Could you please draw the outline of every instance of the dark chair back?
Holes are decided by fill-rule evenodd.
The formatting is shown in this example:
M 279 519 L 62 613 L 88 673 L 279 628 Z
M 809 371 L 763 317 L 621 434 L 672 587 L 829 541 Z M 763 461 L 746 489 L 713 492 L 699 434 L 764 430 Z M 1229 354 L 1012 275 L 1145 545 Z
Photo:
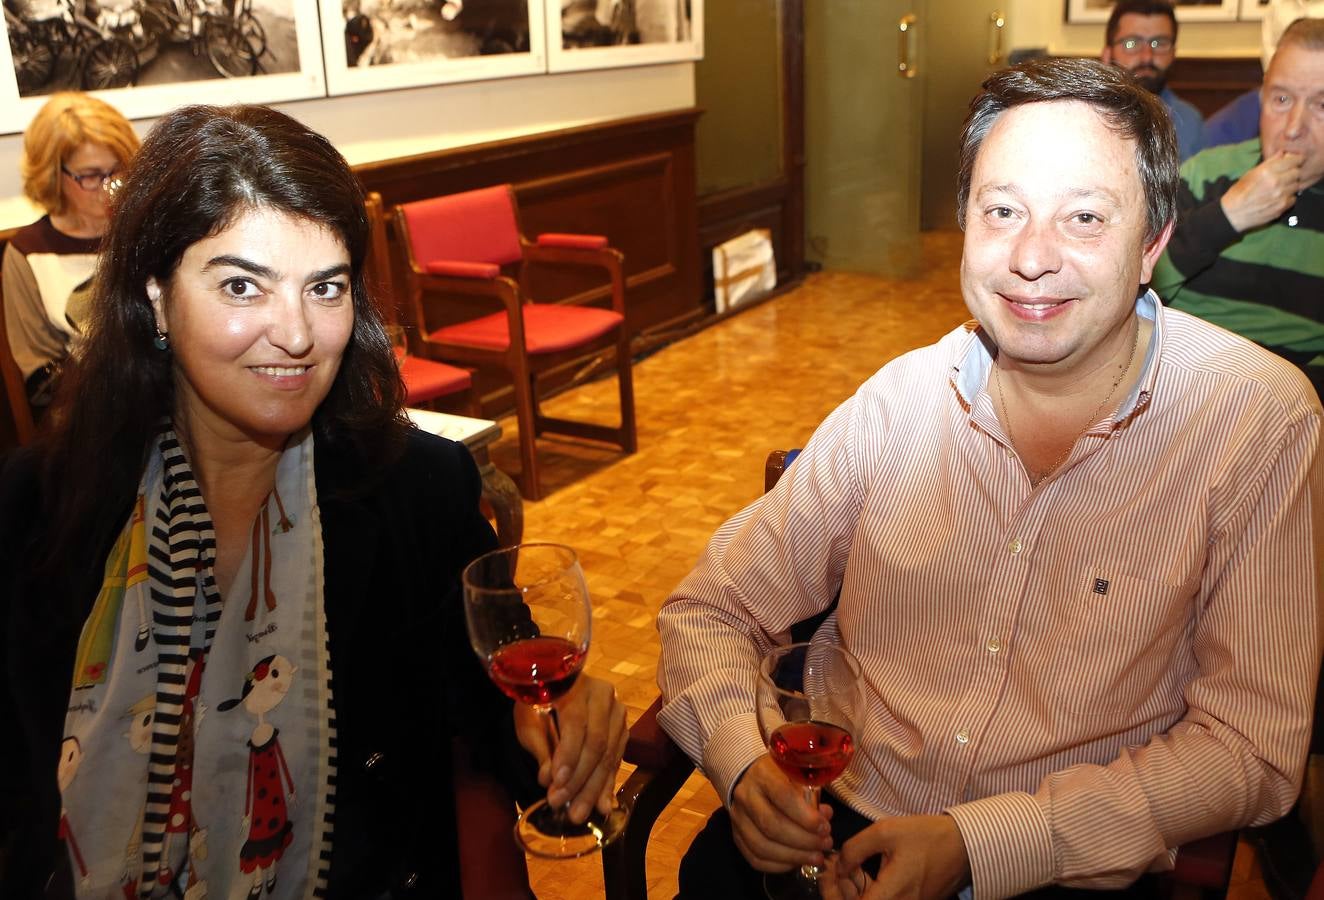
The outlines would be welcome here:
M 11 444 L 25 445 L 30 442 L 35 432 L 35 424 L 31 408 L 28 402 L 26 386 L 21 372 L 11 352 L 3 312 L 3 284 L 0 280 L 0 377 L 4 384 L 4 395 L 8 408 L 7 422 L 11 424 L 13 430 L 11 435 L 4 434 L 7 429 L 0 429 L 0 450 Z M 13 233 L 12 231 L 0 232 L 0 253 L 4 249 Z

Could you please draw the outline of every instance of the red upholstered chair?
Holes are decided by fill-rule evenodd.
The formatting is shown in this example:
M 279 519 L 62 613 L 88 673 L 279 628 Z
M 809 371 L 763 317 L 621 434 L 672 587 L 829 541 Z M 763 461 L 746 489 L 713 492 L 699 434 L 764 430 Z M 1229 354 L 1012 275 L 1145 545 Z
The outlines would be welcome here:
M 410 406 L 421 406 L 443 396 L 471 391 L 472 375 L 468 370 L 414 355 L 405 347 L 397 347 L 396 352 L 407 394 L 406 403 Z M 374 191 L 365 196 L 365 208 L 370 228 L 369 251 L 365 260 L 365 280 L 383 307 L 383 316 L 389 327 L 398 323 L 398 301 L 394 291 L 388 240 L 383 204 L 380 194 Z M 476 406 L 471 392 L 464 404 L 467 412 L 476 412 Z
M 513 381 L 522 467 L 520 486 L 524 497 L 537 500 L 541 495 L 535 439 L 538 434 L 554 433 L 608 442 L 631 454 L 637 448 L 629 342 L 625 316 L 623 258 L 601 235 L 542 234 L 532 243 L 522 236 L 514 196 L 509 184 L 396 206 L 397 234 L 408 253 L 410 309 L 422 338 L 422 351 L 434 358 L 505 370 Z M 618 427 L 547 417 L 540 412 L 536 380 L 540 373 L 613 348 L 619 386 L 620 423 Z M 563 303 L 533 303 L 528 295 L 529 263 L 600 267 L 609 278 L 611 309 Z M 478 315 L 458 322 L 450 303 L 463 303 Z

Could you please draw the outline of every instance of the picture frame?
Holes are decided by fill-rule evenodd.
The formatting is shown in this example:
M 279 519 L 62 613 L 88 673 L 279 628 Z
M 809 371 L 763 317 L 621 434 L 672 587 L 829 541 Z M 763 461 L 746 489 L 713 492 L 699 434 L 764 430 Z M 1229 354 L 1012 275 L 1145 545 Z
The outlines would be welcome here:
M 73 0 L 29 0 L 12 13 L 7 3 L 0 61 L 0 133 L 22 132 L 53 91 L 82 88 L 109 102 L 130 119 L 152 118 L 187 103 L 272 103 L 326 96 L 317 0 L 203 0 L 192 7 L 169 0 L 99 0 L 81 10 L 96 9 L 96 22 L 81 12 L 75 16 Z
M 1249 21 L 1261 21 L 1269 4 L 1269 0 L 1240 0 L 1239 19 Z
M 546 32 L 543 0 L 450 0 L 427 2 L 396 1 L 388 5 L 377 0 L 320 0 L 328 95 L 332 96 L 411 87 L 546 73 Z
M 1174 0 L 1175 11 L 1179 22 L 1198 22 L 1235 21 L 1240 11 L 1239 5 L 1244 0 Z M 1107 23 L 1114 0 L 1067 0 L 1066 21 L 1071 24 L 1084 24 Z
M 548 71 L 554 73 L 699 60 L 703 57 L 703 0 L 546 0 Z

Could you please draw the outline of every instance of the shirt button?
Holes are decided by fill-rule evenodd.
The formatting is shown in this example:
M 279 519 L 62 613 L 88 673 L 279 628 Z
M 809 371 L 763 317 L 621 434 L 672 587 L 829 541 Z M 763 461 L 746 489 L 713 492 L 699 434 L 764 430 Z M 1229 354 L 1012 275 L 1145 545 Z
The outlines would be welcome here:
M 1287 220 L 1287 225 L 1290 227 L 1295 227 L 1299 224 L 1299 219 L 1297 215 L 1290 215 Z
M 998 653 L 1002 648 L 1002 644 L 999 638 L 993 637 L 988 639 L 985 646 L 987 651 L 994 654 Z
M 969 732 L 963 729 L 956 733 L 955 738 L 958 744 L 963 745 L 967 745 L 970 739 Z
M 1017 538 L 1010 540 L 1008 546 L 1008 550 L 1013 554 L 1018 554 L 1024 548 L 1021 540 Z

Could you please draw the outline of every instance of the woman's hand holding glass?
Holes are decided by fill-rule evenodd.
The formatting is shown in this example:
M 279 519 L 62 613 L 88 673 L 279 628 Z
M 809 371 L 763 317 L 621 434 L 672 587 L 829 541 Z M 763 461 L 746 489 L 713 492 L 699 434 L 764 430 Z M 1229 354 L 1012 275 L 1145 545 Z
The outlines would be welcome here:
M 538 761 L 540 782 L 549 788 L 548 798 L 525 809 L 515 828 L 516 839 L 528 853 L 551 858 L 571 858 L 595 851 L 621 834 L 626 814 L 611 804 L 615 775 L 625 743 L 624 711 L 609 684 L 579 675 L 588 652 L 592 615 L 586 582 L 573 549 L 562 545 L 533 543 L 494 551 L 477 558 L 463 573 L 465 606 L 470 642 L 495 684 L 517 703 L 516 723 L 520 742 Z
M 614 801 L 615 783 L 628 736 L 625 707 L 617 698 L 614 688 L 609 682 L 581 674 L 568 694 L 557 704 L 558 742 L 554 748 L 550 746 L 546 728 L 537 712 L 531 707 L 521 704 L 515 707 L 516 732 L 521 744 L 539 763 L 538 782 L 548 789 L 547 802 L 553 807 L 566 807 L 571 822 L 582 823 L 594 808 L 603 815 L 610 815 Z

